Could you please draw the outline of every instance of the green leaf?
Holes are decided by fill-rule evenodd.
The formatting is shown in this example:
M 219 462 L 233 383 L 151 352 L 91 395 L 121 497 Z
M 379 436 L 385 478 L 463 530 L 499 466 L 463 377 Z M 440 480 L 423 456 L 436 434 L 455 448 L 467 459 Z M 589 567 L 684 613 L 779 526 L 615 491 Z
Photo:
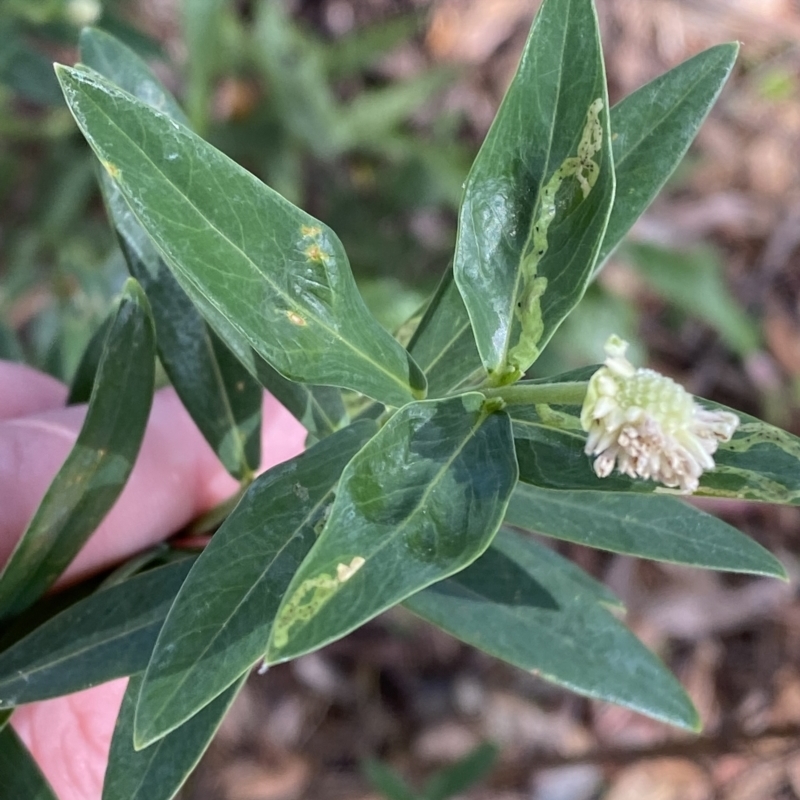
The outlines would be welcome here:
M 224 12 L 228 4 L 227 0 L 181 0 L 181 18 L 184 37 L 188 53 L 186 97 L 190 115 L 196 127 L 202 131 L 208 122 L 212 92 L 212 81 L 218 68 Z
M 332 433 L 347 420 L 340 390 L 327 386 L 309 386 L 288 380 L 266 363 L 228 322 L 196 295 L 189 299 L 133 215 L 113 182 L 105 175 L 101 181 L 107 206 L 113 218 L 130 271 L 140 281 L 151 299 L 158 332 L 157 342 L 162 363 L 187 410 L 227 468 L 236 475 L 259 464 L 259 427 L 255 414 L 261 411 L 261 392 L 255 390 L 252 381 L 237 368 L 231 353 L 259 383 L 278 399 L 311 433 L 320 438 Z M 209 321 L 207 326 L 196 309 L 198 304 Z
M 247 374 L 234 356 L 210 330 L 168 269 L 147 234 L 139 224 L 112 180 L 104 173 L 100 181 L 109 215 L 114 225 L 131 274 L 140 282 L 151 304 L 156 327 L 159 357 L 184 406 L 227 470 L 238 479 L 250 474 L 260 464 L 260 435 L 261 391 L 258 383 Z M 152 107 L 162 111 L 178 123 L 186 123 L 186 119 L 177 103 L 135 53 L 112 36 L 96 29 L 85 29 L 81 35 L 81 58 L 84 63 Z
M 507 410 L 513 421 L 515 445 L 521 481 L 545 488 L 648 493 L 667 490 L 652 481 L 636 480 L 616 473 L 601 479 L 593 472 L 591 459 L 583 453 L 587 437 L 580 425 L 580 405 L 538 405 L 532 406 L 513 405 Z M 698 401 L 703 407 L 732 411 L 742 422 L 730 442 L 720 444 L 714 456 L 717 468 L 702 474 L 696 496 L 742 499 L 800 506 L 800 438 L 741 412 L 699 397 Z M 574 382 L 588 379 L 598 367 L 590 367 L 532 383 Z
M 342 145 L 343 149 L 363 148 L 370 149 L 397 130 L 399 126 L 448 84 L 453 82 L 455 76 L 452 69 L 430 67 L 418 76 L 394 83 L 379 89 L 361 91 L 337 114 Z
M 423 800 L 446 800 L 475 786 L 491 769 L 498 755 L 498 748 L 491 743 L 482 743 L 452 766 L 442 770 L 429 781 L 423 794 Z
M 410 404 L 399 410 L 345 468 L 324 530 L 291 582 L 275 619 L 265 660 L 270 663 L 288 660 L 343 636 L 412 593 L 459 570 L 479 556 L 490 543 L 500 523 L 517 477 L 508 419 L 504 413 L 491 413 L 481 394 L 473 393 L 454 398 Z
M 588 592 L 583 584 L 574 580 L 572 564 L 565 572 L 565 560 L 536 541 L 503 529 L 490 549 L 468 569 L 406 600 L 405 607 L 461 640 L 507 662 L 582 695 L 619 704 L 659 720 L 695 731 L 700 725 L 697 713 L 680 685 L 657 658 Z
M 707 247 L 697 247 L 687 250 L 668 249 L 645 243 L 628 243 L 622 251 L 623 258 L 632 262 L 638 273 L 653 290 L 683 311 L 700 319 L 717 331 L 725 344 L 742 357 L 748 356 L 759 347 L 760 338 L 756 325 L 732 295 L 725 282 L 722 260 L 716 251 Z
M 611 112 L 612 147 L 616 177 L 616 195 L 597 263 L 599 268 L 647 207 L 683 158 L 704 119 L 713 105 L 730 73 L 738 51 L 738 43 L 715 46 L 699 54 L 642 87 L 615 105 Z
M 0 732 L 4 728 L 10 720 L 11 716 L 13 712 L 13 709 L 7 709 L 0 711 Z
M 513 493 L 505 518 L 506 523 L 548 536 L 588 546 L 639 557 L 705 568 L 786 578 L 785 570 L 772 554 L 730 525 L 673 497 L 615 492 L 569 491 L 540 488 L 520 483 Z
M 604 68 L 595 11 L 591 0 L 545 0 L 534 22 L 516 74 L 466 181 L 454 260 L 455 279 L 467 307 L 483 363 L 496 384 L 514 382 L 533 363 L 558 326 L 580 300 L 591 277 L 614 197 L 614 180 Z
M 114 586 L 92 594 L 61 612 L 0 654 L 0 709 L 73 693 L 121 677 L 138 673 L 145 669 L 160 629 L 171 605 L 193 562 L 188 558 L 143 573 Z
M 345 78 L 374 66 L 393 49 L 399 46 L 424 30 L 424 14 L 412 12 L 381 20 L 365 27 L 358 27 L 341 38 L 328 42 L 321 54 L 327 74 L 333 78 Z
M 340 390 L 330 386 L 317 386 L 302 384 L 287 380 L 256 354 L 253 352 L 256 375 L 260 382 L 311 434 L 320 439 L 334 432 L 346 424 L 348 417 Z
M 262 357 L 289 379 L 352 388 L 389 405 L 401 405 L 425 393 L 425 378 L 406 351 L 370 316 L 356 288 L 341 242 L 329 228 L 294 206 L 187 129 L 130 96 L 89 70 L 57 67 L 67 101 L 84 134 L 141 225 L 147 230 L 184 289 L 188 286 L 205 296 Z
M 324 47 L 291 18 L 284 3 L 274 2 L 258 3 L 254 28 L 255 58 L 269 85 L 270 101 L 281 124 L 293 138 L 307 147 L 314 155 L 323 160 L 329 160 L 341 151 L 342 145 L 337 103 L 327 79 L 324 61 Z
M 229 708 L 243 686 L 247 676 L 246 671 L 237 681 L 172 734 L 143 750 L 138 751 L 133 748 L 134 718 L 142 677 L 134 676 L 129 681 L 112 739 L 102 796 L 103 800 L 171 800 L 200 760 Z
M 275 614 L 291 579 L 311 547 L 344 466 L 376 430 L 374 421 L 362 421 L 337 432 L 301 455 L 268 471 L 256 480 L 199 557 L 177 597 L 159 635 L 142 686 L 136 720 L 136 747 L 145 747 L 179 726 L 223 691 L 264 654 Z
M 477 349 L 470 321 L 463 301 L 454 281 L 452 268 L 448 268 L 426 310 L 409 344 L 409 350 L 427 378 L 429 394 L 433 397 L 445 395 L 476 376 L 485 374 Z
M 388 800 L 418 800 L 417 796 L 394 770 L 386 764 L 375 759 L 368 759 L 362 764 L 362 769 L 367 780 Z
M 161 258 L 157 250 L 137 221 L 110 178 L 105 176 L 101 182 L 109 211 L 115 223 L 131 272 L 140 281 L 151 300 L 158 333 L 159 354 L 173 385 L 198 426 L 233 474 L 258 465 L 259 431 L 253 425 L 253 411 L 260 409 L 260 396 L 246 377 L 237 375 L 230 354 L 219 345 Z M 199 304 L 217 334 L 233 352 L 248 371 L 314 434 L 320 438 L 336 430 L 346 418 L 340 392 L 332 387 L 306 386 L 288 381 L 255 354 L 247 341 L 201 299 Z M 149 105 L 165 113 L 178 123 L 189 124 L 177 103 L 138 56 L 112 36 L 95 29 L 85 29 L 81 35 L 81 55 L 84 63 Z M 244 437 L 246 451 L 250 451 L 243 464 L 241 446 L 235 446 Z M 221 446 L 235 449 L 230 460 Z M 232 373 L 230 382 L 223 381 L 223 374 Z M 237 410 L 241 412 L 241 418 L 230 420 Z
M 107 336 L 114 319 L 114 312 L 106 317 L 91 337 L 85 348 L 72 380 L 66 405 L 89 403 L 95 379 L 103 353 Z
M 124 487 L 137 456 L 149 414 L 154 388 L 155 357 L 155 334 L 147 300 L 138 284 L 130 278 L 123 290 L 114 319 L 109 330 L 86 417 L 76 442 L 64 464 L 54 478 L 34 516 L 14 550 L 0 577 L 0 617 L 16 614 L 31 604 L 47 590 L 71 561 L 111 508 Z
M 189 121 L 172 94 L 166 90 L 143 59 L 132 49 L 110 33 L 96 28 L 87 27 L 82 30 L 80 36 L 80 61 L 102 75 L 124 90 L 183 125 L 189 127 Z
M 56 796 L 27 749 L 10 726 L 0 727 L 0 786 L 5 797 L 16 800 L 57 800 Z

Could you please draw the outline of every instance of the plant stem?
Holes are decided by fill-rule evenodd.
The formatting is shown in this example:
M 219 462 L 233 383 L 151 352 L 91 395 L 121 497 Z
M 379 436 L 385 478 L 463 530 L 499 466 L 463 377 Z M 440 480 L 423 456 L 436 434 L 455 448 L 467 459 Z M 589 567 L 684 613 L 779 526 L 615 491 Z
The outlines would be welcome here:
M 562 383 L 519 383 L 509 386 L 494 388 L 482 388 L 478 390 L 488 398 L 500 398 L 508 405 L 533 405 L 541 403 L 554 404 L 577 405 L 582 404 L 586 394 L 588 382 L 566 382 Z

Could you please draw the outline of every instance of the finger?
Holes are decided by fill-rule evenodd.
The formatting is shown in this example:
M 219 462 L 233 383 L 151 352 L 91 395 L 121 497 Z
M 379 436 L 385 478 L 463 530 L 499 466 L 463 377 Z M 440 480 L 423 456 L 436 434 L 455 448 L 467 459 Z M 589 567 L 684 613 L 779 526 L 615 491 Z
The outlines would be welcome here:
M 36 760 L 59 800 L 100 800 L 104 775 L 114 727 L 127 683 L 127 679 L 121 679 L 74 694 L 24 706 L 14 712 L 10 723 Z
M 235 491 L 237 484 L 224 470 L 171 389 L 156 393 L 145 437 L 131 477 L 116 504 L 62 578 L 62 582 L 75 580 L 156 543 Z M 81 425 L 85 409 L 77 406 L 0 423 L 0 509 L 0 563 L 4 563 L 35 510 L 51 479 L 66 457 Z M 265 400 L 264 443 L 264 464 L 270 466 L 294 455 L 302 449 L 305 431 L 272 397 Z
M 0 360 L 0 420 L 15 418 L 37 413 L 65 406 L 67 395 L 67 388 L 55 379 L 26 365 Z

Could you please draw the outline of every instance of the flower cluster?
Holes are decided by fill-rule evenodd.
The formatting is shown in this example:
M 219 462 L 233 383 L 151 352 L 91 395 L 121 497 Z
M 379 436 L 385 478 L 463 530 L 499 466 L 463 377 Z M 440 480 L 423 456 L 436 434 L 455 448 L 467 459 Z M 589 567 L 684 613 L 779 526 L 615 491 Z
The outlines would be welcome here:
M 712 456 L 720 442 L 729 441 L 739 424 L 739 419 L 734 413 L 703 409 L 684 388 L 669 378 L 649 369 L 637 369 L 624 357 L 628 344 L 616 336 L 611 336 L 605 346 L 607 357 L 604 365 L 591 377 L 581 413 L 581 425 L 589 434 L 584 452 L 595 457 L 594 469 L 598 477 L 607 477 L 614 469 L 633 478 L 651 479 L 688 494 L 696 490 L 703 472 L 715 467 Z

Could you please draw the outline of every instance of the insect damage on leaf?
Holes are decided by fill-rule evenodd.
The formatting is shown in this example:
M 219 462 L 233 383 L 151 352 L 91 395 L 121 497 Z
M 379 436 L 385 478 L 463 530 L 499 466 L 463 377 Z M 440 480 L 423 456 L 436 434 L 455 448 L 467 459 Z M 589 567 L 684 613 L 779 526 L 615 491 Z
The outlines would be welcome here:
M 283 608 L 274 623 L 273 641 L 276 648 L 281 649 L 286 645 L 289 639 L 289 630 L 296 623 L 305 623 L 312 619 L 343 584 L 353 576 L 366 562 L 362 556 L 354 556 L 349 563 L 337 563 L 335 575 L 323 574 L 303 581 Z
M 119 168 L 111 162 L 107 161 L 101 159 L 101 163 L 104 168 L 110 177 L 114 180 L 118 180 L 120 176 L 121 172 Z
M 303 327 L 307 325 L 306 319 L 296 312 L 291 310 L 286 312 L 287 317 L 291 323 L 300 327 Z
M 602 126 L 598 117 L 604 106 L 603 99 L 597 98 L 589 107 L 576 156 L 568 157 L 555 171 L 541 191 L 530 237 L 521 261 L 518 281 L 517 300 L 514 312 L 519 324 L 519 336 L 516 344 L 509 350 L 505 366 L 498 372 L 496 379 L 498 383 L 509 383 L 519 378 L 536 359 L 539 354 L 539 343 L 544 333 L 544 326 L 541 307 L 541 299 L 547 288 L 547 278 L 538 274 L 539 265 L 549 249 L 548 232 L 557 212 L 556 196 L 564 181 L 575 177 L 585 201 L 599 177 L 600 167 L 594 159 L 602 145 Z

